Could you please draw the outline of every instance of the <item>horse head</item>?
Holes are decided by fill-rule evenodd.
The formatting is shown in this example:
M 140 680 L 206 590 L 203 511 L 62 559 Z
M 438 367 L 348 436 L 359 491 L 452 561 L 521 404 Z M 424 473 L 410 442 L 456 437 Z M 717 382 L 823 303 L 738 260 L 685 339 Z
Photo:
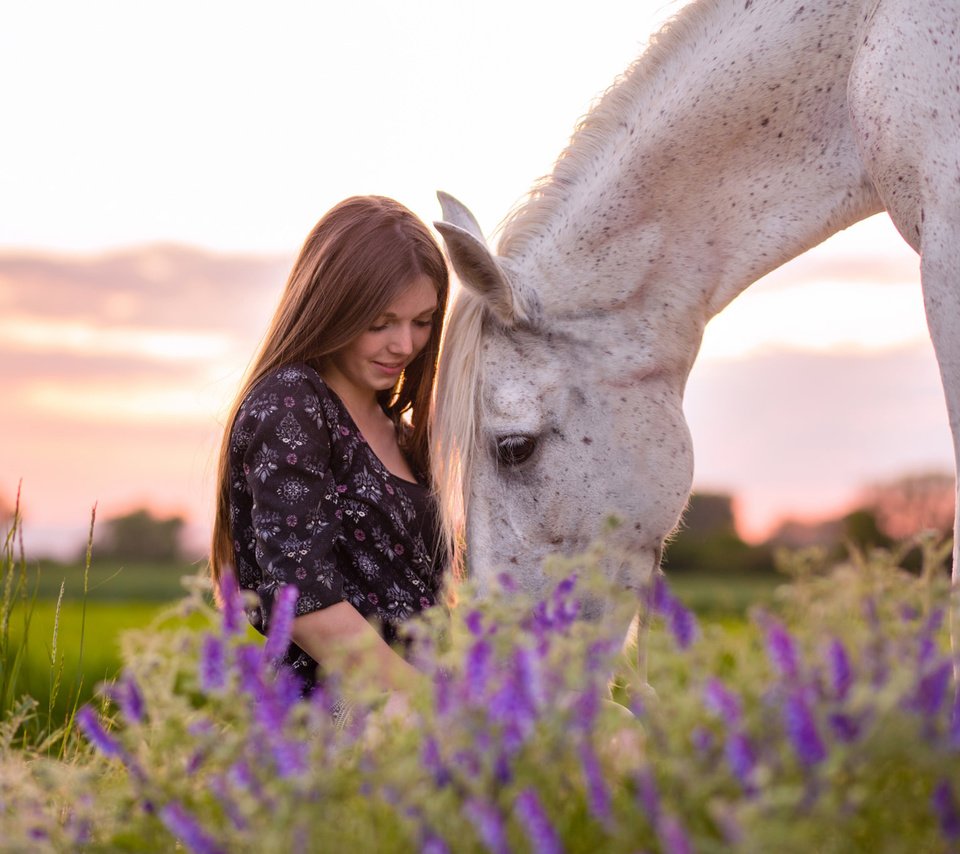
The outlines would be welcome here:
M 441 193 L 444 221 L 436 224 L 462 288 L 451 311 L 439 370 L 434 438 L 435 479 L 448 517 L 458 506 L 466 517 L 467 571 L 482 594 L 498 574 L 506 571 L 526 591 L 538 595 L 548 582 L 541 564 L 549 553 L 577 554 L 589 548 L 612 515 L 619 523 L 610 537 L 616 546 L 602 562 L 609 581 L 638 594 L 658 566 L 662 544 L 676 524 L 687 499 L 692 477 L 692 448 L 680 401 L 691 358 L 670 339 L 677 331 L 657 326 L 664 316 L 620 295 L 600 292 L 602 280 L 585 274 L 582 265 L 547 263 L 557 253 L 544 251 L 497 256 L 489 249 L 472 214 L 457 201 Z M 585 602 L 584 616 L 602 617 L 606 603 Z

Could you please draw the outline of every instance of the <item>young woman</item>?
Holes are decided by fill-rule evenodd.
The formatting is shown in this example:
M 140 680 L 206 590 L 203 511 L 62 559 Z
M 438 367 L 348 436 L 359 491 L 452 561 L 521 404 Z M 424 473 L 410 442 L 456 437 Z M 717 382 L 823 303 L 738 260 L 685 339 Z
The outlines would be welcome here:
M 300 677 L 305 695 L 315 687 L 318 667 L 359 664 L 371 668 L 380 689 L 402 693 L 416 673 L 392 645 L 398 624 L 438 601 L 444 566 L 437 543 L 436 509 L 429 482 L 427 424 L 449 278 L 442 252 L 422 222 L 398 202 L 382 197 L 352 197 L 335 206 L 313 227 L 293 267 L 271 325 L 233 407 L 220 456 L 211 563 L 215 583 L 227 572 L 235 573 L 240 588 L 256 592 L 259 604 L 247 613 L 257 630 L 267 632 L 276 593 L 285 584 L 298 589 L 292 638 L 284 663 Z

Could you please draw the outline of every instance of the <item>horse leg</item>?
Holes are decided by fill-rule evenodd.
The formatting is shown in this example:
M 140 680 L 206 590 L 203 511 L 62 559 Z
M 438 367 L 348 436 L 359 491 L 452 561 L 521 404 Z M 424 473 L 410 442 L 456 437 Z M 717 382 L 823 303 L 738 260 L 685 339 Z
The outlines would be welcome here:
M 861 44 L 854 59 L 848 89 L 851 118 L 865 166 L 896 227 L 908 243 L 920 253 L 923 291 L 928 325 L 939 365 L 954 446 L 955 476 L 960 476 L 960 161 L 957 156 L 957 135 L 960 130 L 960 71 L 954 57 L 960 12 L 955 0 L 878 0 L 861 33 Z M 951 640 L 956 656 L 960 653 L 960 499 L 955 510 L 952 579 Z M 960 678 L 960 656 L 955 667 Z
M 950 210 L 928 213 L 925 208 L 921 245 L 921 273 L 927 319 L 941 374 L 954 447 L 956 473 L 960 478 L 960 168 L 953 180 L 957 190 L 956 199 Z M 951 641 L 955 658 L 960 657 L 960 526 L 960 486 L 955 479 L 955 508 L 952 581 L 954 603 L 950 613 Z

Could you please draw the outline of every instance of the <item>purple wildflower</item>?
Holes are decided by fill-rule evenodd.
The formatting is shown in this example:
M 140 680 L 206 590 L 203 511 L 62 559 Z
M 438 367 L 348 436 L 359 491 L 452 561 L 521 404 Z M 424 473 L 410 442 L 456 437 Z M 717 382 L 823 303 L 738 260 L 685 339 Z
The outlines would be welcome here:
M 514 655 L 514 664 L 518 681 L 524 686 L 526 695 L 534 710 L 542 706 L 545 700 L 545 692 L 540 658 L 531 650 L 524 648 L 519 648 Z
M 551 823 L 535 791 L 531 789 L 526 789 L 517 795 L 515 802 L 515 809 L 531 843 L 532 850 L 538 854 L 559 854 L 564 850 L 560 838 Z
M 450 848 L 442 838 L 432 833 L 427 833 L 424 838 L 421 845 L 421 854 L 450 854 Z
M 510 851 L 502 818 L 496 807 L 477 798 L 472 798 L 465 803 L 464 808 L 467 817 L 477 832 L 487 849 L 494 854 L 509 854 Z
M 846 743 L 851 743 L 857 740 L 859 736 L 861 728 L 860 722 L 853 716 L 841 713 L 835 713 L 828 716 L 828 721 L 833 732 L 840 741 Z
M 474 610 L 469 613 L 465 619 L 465 624 L 471 634 L 477 637 L 481 636 L 483 633 L 483 614 L 478 610 Z
M 270 746 L 277 775 L 281 778 L 285 779 L 297 776 L 303 773 L 307 767 L 306 759 L 302 744 L 288 740 L 280 736 L 274 735 L 270 740 Z
M 663 850 L 672 854 L 693 854 L 693 848 L 679 820 L 675 816 L 664 815 L 658 823 L 657 828 L 657 833 Z
M 661 810 L 660 798 L 655 779 L 651 771 L 647 769 L 636 775 L 637 796 L 641 806 L 652 824 L 658 823 Z
M 478 757 L 476 752 L 468 749 L 461 749 L 456 752 L 452 758 L 453 763 L 465 772 L 468 777 L 475 778 L 479 776 L 483 764 Z
M 264 686 L 262 676 L 262 668 L 263 654 L 262 649 L 253 644 L 243 644 L 235 650 L 236 667 L 240 677 L 240 683 L 241 689 L 253 698 L 258 700 L 264 694 Z
M 805 765 L 812 766 L 824 760 L 827 756 L 827 752 L 818 732 L 809 706 L 801 693 L 795 692 L 787 697 L 783 707 L 783 715 L 786 731 L 799 760 Z
M 76 713 L 76 721 L 79 727 L 89 741 L 103 754 L 108 757 L 115 757 L 126 760 L 126 752 L 120 743 L 112 736 L 107 733 L 100 723 L 97 715 L 90 706 L 84 706 Z
M 588 803 L 592 814 L 602 823 L 608 823 L 611 817 L 611 810 L 610 797 L 597 756 L 589 745 L 584 744 L 579 751 L 583 771 L 587 786 Z
M 584 732 L 589 732 L 592 728 L 600 709 L 600 699 L 596 691 L 587 690 L 578 696 L 573 706 L 574 716 L 574 723 Z
M 692 613 L 670 592 L 663 574 L 658 574 L 654 581 L 650 602 L 650 606 L 653 612 L 662 616 L 667 622 L 679 648 L 686 649 L 691 645 L 696 636 L 697 628 L 696 620 Z
M 425 739 L 421 755 L 421 764 L 433 777 L 436 788 L 442 788 L 450 782 L 451 776 L 443 762 L 437 740 L 430 735 Z
M 960 840 L 960 808 L 955 797 L 951 786 L 948 780 L 944 779 L 935 788 L 932 798 L 933 807 L 939 821 L 942 834 L 950 842 Z
M 919 610 L 914 606 L 907 603 L 903 603 L 898 606 L 898 613 L 902 622 L 911 622 L 916 620 L 920 615 Z
M 479 639 L 472 646 L 467 656 L 466 665 L 466 678 L 469 697 L 476 702 L 483 698 L 489 677 L 491 668 L 492 648 L 486 640 Z
M 208 633 L 204 638 L 201 646 L 199 670 L 199 680 L 201 689 L 206 693 L 213 693 L 223 688 L 226 680 L 226 656 L 224 644 L 220 637 Z
M 829 664 L 833 697 L 837 700 L 842 702 L 846 699 L 853 680 L 851 664 L 845 647 L 841 640 L 835 638 L 831 640 L 827 652 L 827 656 Z
M 572 594 L 575 587 L 577 578 L 575 573 L 561 580 L 556 586 L 554 594 L 555 601 L 559 602 Z
M 673 608 L 670 613 L 670 627 L 675 640 L 680 649 L 688 649 L 695 639 L 697 632 L 697 622 L 692 612 L 675 599 Z
M 741 717 L 741 706 L 739 698 L 723 684 L 721 680 L 712 676 L 707 682 L 704 691 L 704 702 L 707 708 L 716 714 L 730 727 L 734 727 L 739 724 Z
M 264 659 L 273 662 L 280 660 L 285 654 L 290 643 L 292 625 L 294 616 L 294 611 L 299 594 L 295 585 L 284 585 L 278 592 L 275 598 L 270 619 L 270 626 L 263 652 Z
M 434 707 L 438 716 L 446 716 L 453 708 L 453 681 L 451 675 L 446 670 L 438 669 L 434 674 L 433 680 L 434 690 Z
M 505 725 L 504 738 L 505 746 L 511 751 L 517 749 L 531 733 L 537 722 L 537 703 L 530 692 L 537 687 L 531 683 L 527 658 L 523 649 L 517 649 L 514 654 L 502 685 L 489 703 L 489 711 L 493 719 Z
M 731 732 L 728 737 L 725 747 L 725 757 L 731 770 L 746 792 L 750 794 L 755 793 L 754 776 L 754 771 L 756 767 L 756 757 L 754 749 L 747 735 L 741 732 Z
M 937 651 L 936 636 L 942 625 L 945 612 L 941 609 L 935 609 L 926 620 L 918 638 L 918 662 L 922 665 L 928 663 Z
M 256 794 L 259 788 L 255 779 L 251 773 L 249 766 L 246 761 L 242 760 L 236 762 L 229 768 L 227 773 L 230 783 L 238 789 L 250 792 Z
M 799 657 L 794 640 L 785 626 L 774 618 L 768 617 L 764 620 L 767 656 L 783 678 L 790 680 L 797 680 L 799 673 Z
M 185 772 L 188 777 L 194 775 L 201 767 L 208 757 L 210 750 L 206 747 L 200 747 L 191 752 L 186 764 Z
M 909 703 L 910 708 L 928 718 L 936 715 L 945 700 L 950 681 L 952 669 L 950 662 L 945 661 L 932 671 L 925 674 L 918 680 L 914 694 Z
M 163 807 L 159 813 L 160 819 L 169 832 L 183 843 L 186 848 L 197 854 L 220 854 L 226 850 L 218 845 L 215 840 L 206 833 L 195 818 L 179 803 L 173 802 Z
M 691 742 L 697 752 L 703 755 L 708 754 L 713 748 L 714 744 L 714 740 L 712 732 L 704 726 L 697 726 L 691 733 Z
M 299 678 L 288 668 L 281 668 L 275 673 L 272 685 L 274 695 L 281 707 L 288 709 L 302 698 L 302 684 Z
M 145 706 L 143 696 L 137 683 L 132 674 L 127 673 L 112 687 L 111 696 L 118 705 L 123 716 L 132 723 L 142 723 L 144 716 Z
M 240 591 L 235 577 L 232 572 L 224 572 L 219 579 L 219 590 L 222 603 L 223 625 L 224 632 L 228 635 L 232 635 L 241 631 L 245 622 L 245 616 Z

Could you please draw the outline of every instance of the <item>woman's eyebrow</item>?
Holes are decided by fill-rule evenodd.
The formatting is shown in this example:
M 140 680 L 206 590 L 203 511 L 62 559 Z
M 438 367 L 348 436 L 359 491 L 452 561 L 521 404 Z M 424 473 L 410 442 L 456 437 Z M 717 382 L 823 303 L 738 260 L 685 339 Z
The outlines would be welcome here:
M 413 316 L 420 317 L 424 315 L 435 313 L 439 307 L 438 304 L 434 304 L 431 308 L 425 309 Z M 396 313 L 390 312 L 385 312 L 378 316 L 380 317 L 390 319 L 394 319 L 397 317 Z

